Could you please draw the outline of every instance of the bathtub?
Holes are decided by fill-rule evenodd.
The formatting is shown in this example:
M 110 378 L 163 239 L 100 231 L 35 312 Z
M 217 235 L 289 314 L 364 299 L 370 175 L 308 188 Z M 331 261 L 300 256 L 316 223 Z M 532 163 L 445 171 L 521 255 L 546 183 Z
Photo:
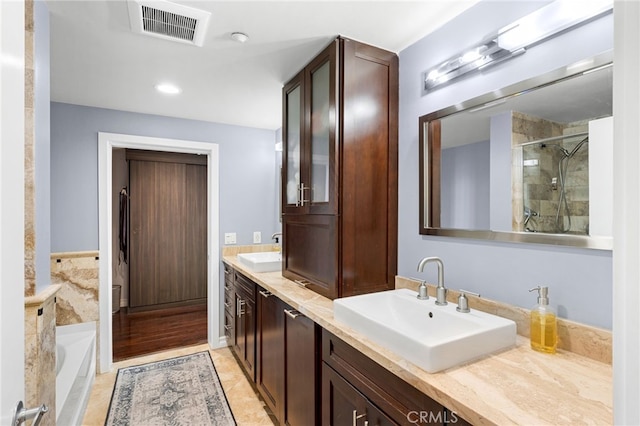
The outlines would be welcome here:
M 96 373 L 96 322 L 83 323 L 56 327 L 56 423 L 67 425 L 80 425 L 82 421 Z

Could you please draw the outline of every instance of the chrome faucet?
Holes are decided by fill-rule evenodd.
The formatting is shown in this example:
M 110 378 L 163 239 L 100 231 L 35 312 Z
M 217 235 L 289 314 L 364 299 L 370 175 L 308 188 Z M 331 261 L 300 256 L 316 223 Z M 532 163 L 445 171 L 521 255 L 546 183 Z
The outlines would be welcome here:
M 435 262 L 438 266 L 438 285 L 436 289 L 436 305 L 447 305 L 447 301 L 446 298 L 447 294 L 447 290 L 444 285 L 444 266 L 443 262 L 440 258 L 436 257 L 427 257 L 422 259 L 419 263 L 417 268 L 418 272 L 423 272 L 424 267 L 428 263 Z M 422 294 L 421 290 L 419 294 Z

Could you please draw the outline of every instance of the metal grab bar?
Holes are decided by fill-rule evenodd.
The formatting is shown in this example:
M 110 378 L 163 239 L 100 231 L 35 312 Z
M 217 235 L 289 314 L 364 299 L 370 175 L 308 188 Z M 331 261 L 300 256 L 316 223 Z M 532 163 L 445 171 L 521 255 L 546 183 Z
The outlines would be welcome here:
M 23 402 L 19 401 L 17 404 L 16 409 L 11 425 L 14 426 L 18 426 L 22 424 L 27 420 L 33 418 L 32 426 L 38 426 L 41 420 L 43 415 L 49 411 L 49 408 L 44 404 L 38 407 L 30 409 L 26 409 Z

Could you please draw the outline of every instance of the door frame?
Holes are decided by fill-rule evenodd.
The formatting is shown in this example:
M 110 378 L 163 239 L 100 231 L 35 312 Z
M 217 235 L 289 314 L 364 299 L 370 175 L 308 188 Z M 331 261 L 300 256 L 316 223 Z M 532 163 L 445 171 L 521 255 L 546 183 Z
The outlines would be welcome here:
M 0 218 L 0 233 L 2 237 L 0 241 L 0 425 L 10 424 L 18 401 L 25 401 L 24 365 L 25 361 L 25 305 L 25 269 L 24 256 L 25 236 L 24 232 L 25 198 L 24 180 L 25 176 L 25 37 L 25 11 L 24 2 L 8 2 L 0 1 Z
M 98 132 L 99 223 L 99 367 L 99 373 L 110 372 L 113 363 L 112 342 L 112 249 L 113 242 L 112 233 L 112 153 L 114 148 L 125 148 L 207 155 L 207 191 L 208 195 L 207 208 L 208 237 L 207 242 L 208 259 L 207 278 L 207 305 L 208 343 L 211 348 L 226 347 L 226 339 L 220 331 L 220 308 L 219 235 L 219 144 L 212 143 Z

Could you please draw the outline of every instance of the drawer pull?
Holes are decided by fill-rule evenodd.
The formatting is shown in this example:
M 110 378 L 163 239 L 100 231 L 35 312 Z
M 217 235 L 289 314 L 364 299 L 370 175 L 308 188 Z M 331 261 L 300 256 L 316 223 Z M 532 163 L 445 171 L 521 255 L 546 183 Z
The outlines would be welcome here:
M 306 288 L 310 283 L 308 281 L 300 280 L 294 280 L 295 283 L 301 286 Z
M 266 298 L 270 297 L 273 294 L 271 293 L 270 292 L 265 290 L 261 290 L 260 292 L 259 290 L 260 295 L 261 295 Z
M 353 410 L 353 426 L 357 426 L 357 420 L 358 420 L 365 417 L 366 415 L 366 413 L 358 415 L 357 410 Z
M 230 304 L 226 302 L 225 301 L 224 305 L 226 309 L 229 309 L 230 308 Z
M 230 331 L 232 327 L 229 325 L 224 325 L 224 329 L 227 331 Z
M 229 269 L 228 271 L 225 267 L 224 271 L 225 275 L 226 275 L 230 274 Z
M 292 309 L 284 309 L 285 314 L 287 314 L 290 318 L 295 319 L 300 316 L 302 316 L 302 314 L 296 310 Z

